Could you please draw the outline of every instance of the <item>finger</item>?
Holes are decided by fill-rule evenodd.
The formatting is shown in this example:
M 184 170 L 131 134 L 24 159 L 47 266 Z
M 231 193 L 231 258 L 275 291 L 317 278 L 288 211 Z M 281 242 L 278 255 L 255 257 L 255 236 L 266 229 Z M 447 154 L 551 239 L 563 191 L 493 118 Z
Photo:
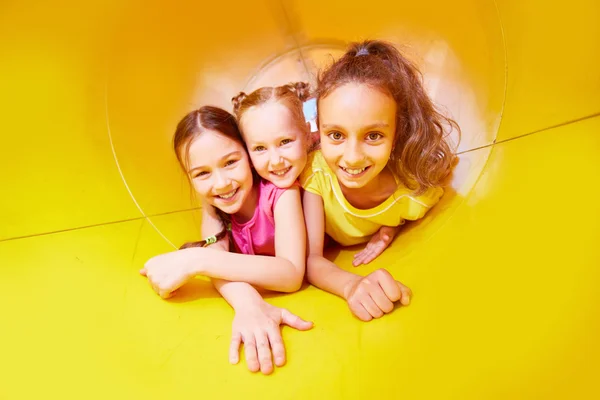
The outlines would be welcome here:
M 366 261 L 372 253 L 374 248 L 375 244 L 371 242 L 369 242 L 365 248 L 360 252 L 356 255 L 353 264 L 354 266 L 358 266 L 362 264 L 366 264 L 369 262 L 367 261 Z
M 371 321 L 373 317 L 371 315 L 364 307 L 361 303 L 357 301 L 355 302 L 352 301 L 348 301 L 348 306 L 349 304 L 350 309 L 355 316 L 361 320 L 366 322 Z
M 237 364 L 239 361 L 239 349 L 241 344 L 242 338 L 240 332 L 234 332 L 232 335 L 229 352 L 229 362 L 232 364 Z
M 353 261 L 353 266 L 358 266 L 362 264 L 365 256 L 365 250 L 363 250 L 355 255 Z
M 256 342 L 255 338 L 253 334 L 246 334 L 248 335 L 243 335 L 244 349 L 245 356 L 247 365 L 249 370 L 253 372 L 257 372 L 260 368 L 260 366 L 257 353 Z
M 367 264 L 374 260 L 378 255 L 382 253 L 383 249 L 383 246 L 378 252 L 377 248 L 373 249 L 366 254 L 365 255 L 362 261 L 362 263 L 366 265 Z
M 401 283 L 396 281 L 397 284 L 401 292 L 401 299 L 400 301 L 402 305 L 409 305 L 412 296 L 412 292 L 411 289 Z
M 361 303 L 363 306 L 367 311 L 373 318 L 379 318 L 383 316 L 384 315 L 383 311 L 379 308 L 373 299 L 369 296 L 365 296 L 365 297 L 361 299 Z
M 395 281 L 393 277 L 388 272 L 384 270 L 379 270 L 381 271 L 377 279 L 380 286 L 390 301 L 394 302 L 400 299 L 402 295 L 400 288 L 397 281 Z
M 380 285 L 372 285 L 371 289 L 369 294 L 376 305 L 378 309 L 384 313 L 390 313 L 394 308 L 393 302 L 387 297 Z
M 257 344 L 258 360 L 260 365 L 260 369 L 262 373 L 268 375 L 273 371 L 273 365 L 271 351 L 268 338 L 266 332 L 256 332 L 255 336 Z
M 282 323 L 283 323 L 293 328 L 300 330 L 307 330 L 312 328 L 313 324 L 312 322 L 307 321 L 292 313 L 286 309 L 282 309 Z
M 146 276 L 147 275 L 147 271 L 145 267 L 143 268 L 138 272 L 143 276 Z
M 272 328 L 267 331 L 269 341 L 276 366 L 280 367 L 285 364 L 286 360 L 285 350 L 281 334 L 279 327 L 275 328 Z

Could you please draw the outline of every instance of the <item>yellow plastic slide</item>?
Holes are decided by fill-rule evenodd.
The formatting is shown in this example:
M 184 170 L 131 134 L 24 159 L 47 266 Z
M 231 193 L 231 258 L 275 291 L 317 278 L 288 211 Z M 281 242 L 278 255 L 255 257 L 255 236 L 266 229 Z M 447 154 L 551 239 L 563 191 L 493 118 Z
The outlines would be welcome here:
M 505 0 L 355 1 L 278 0 L 209 2 L 185 0 L 4 1 L 0 3 L 0 269 L 0 399 L 506 399 L 600 399 L 600 28 L 600 3 L 594 0 L 561 2 Z M 353 318 L 344 301 L 308 285 L 296 294 L 269 297 L 268 301 L 316 323 L 308 333 L 282 328 L 289 362 L 269 376 L 249 373 L 244 361 L 234 367 L 227 362 L 233 312 L 206 279 L 196 279 L 170 301 L 161 300 L 137 272 L 148 258 L 199 237 L 199 212 L 170 147 L 177 120 L 192 109 L 208 103 L 231 109 L 229 99 L 240 91 L 297 80 L 314 81 L 315 73 L 342 52 L 347 42 L 370 38 L 390 40 L 421 65 L 427 89 L 438 105 L 461 124 L 460 160 L 451 187 L 442 200 L 423 221 L 406 227 L 387 251 L 371 265 L 358 269 L 363 275 L 383 266 L 415 291 L 412 304 L 367 324 Z M 349 269 L 357 247 L 330 254 L 339 265 Z

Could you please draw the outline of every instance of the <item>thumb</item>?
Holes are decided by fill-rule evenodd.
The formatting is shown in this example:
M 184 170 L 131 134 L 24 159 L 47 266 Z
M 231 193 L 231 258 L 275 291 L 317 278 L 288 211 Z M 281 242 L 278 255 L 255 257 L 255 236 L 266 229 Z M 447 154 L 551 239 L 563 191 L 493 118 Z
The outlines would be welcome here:
M 143 276 L 147 276 L 147 271 L 145 267 L 143 268 L 138 272 Z
M 400 303 L 405 306 L 410 304 L 411 297 L 412 295 L 412 291 L 406 286 L 399 282 L 397 282 L 398 285 L 400 289 L 401 293 Z
M 312 328 L 313 324 L 312 322 L 307 321 L 292 313 L 286 309 L 282 309 L 282 313 L 281 315 L 282 319 L 282 323 L 299 330 L 307 330 Z

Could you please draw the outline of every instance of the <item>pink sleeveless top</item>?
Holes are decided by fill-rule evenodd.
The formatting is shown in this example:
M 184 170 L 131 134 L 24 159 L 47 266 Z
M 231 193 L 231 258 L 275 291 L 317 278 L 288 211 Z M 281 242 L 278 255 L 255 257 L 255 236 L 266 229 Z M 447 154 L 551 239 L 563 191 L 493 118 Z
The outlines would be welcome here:
M 259 190 L 257 207 L 253 216 L 250 220 L 244 223 L 238 223 L 233 215 L 231 219 L 231 230 L 234 241 L 238 251 L 243 254 L 275 256 L 275 232 L 274 211 L 275 205 L 280 196 L 287 190 L 279 188 L 270 182 L 262 180 L 259 185 Z

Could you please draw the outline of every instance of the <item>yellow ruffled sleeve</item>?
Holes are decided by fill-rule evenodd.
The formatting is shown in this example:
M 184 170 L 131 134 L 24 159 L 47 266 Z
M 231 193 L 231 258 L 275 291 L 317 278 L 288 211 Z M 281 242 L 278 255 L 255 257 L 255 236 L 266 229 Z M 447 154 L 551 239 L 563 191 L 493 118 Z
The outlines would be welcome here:
M 423 218 L 428 211 L 437 203 L 438 203 L 444 192 L 441 187 L 433 187 L 435 188 L 430 188 L 424 193 L 418 196 L 410 196 L 409 200 L 406 204 L 406 209 L 404 218 L 408 220 L 417 220 Z
M 322 185 L 323 185 L 322 162 L 324 162 L 319 149 L 309 154 L 306 166 L 300 176 L 300 183 L 303 189 L 309 192 L 322 196 L 323 192 Z

